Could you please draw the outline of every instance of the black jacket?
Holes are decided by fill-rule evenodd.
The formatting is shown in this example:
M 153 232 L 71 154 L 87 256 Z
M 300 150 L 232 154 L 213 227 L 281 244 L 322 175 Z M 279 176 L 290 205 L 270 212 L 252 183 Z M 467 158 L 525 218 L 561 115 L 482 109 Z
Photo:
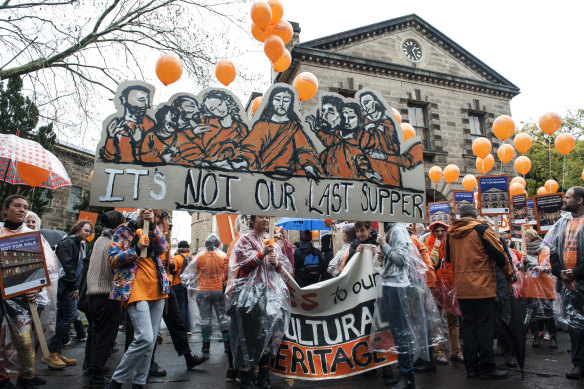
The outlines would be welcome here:
M 370 233 L 370 237 L 365 241 L 360 241 L 359 239 L 355 239 L 351 244 L 349 251 L 349 255 L 346 263 L 347 265 L 356 252 L 358 246 L 362 244 L 370 244 L 376 246 L 377 246 L 377 237 L 378 233 L 377 230 L 372 228 Z
M 304 287 L 318 282 L 324 279 L 327 267 L 324 262 L 322 252 L 313 246 L 312 242 L 305 242 L 301 241 L 299 248 L 295 248 L 294 257 L 294 263 L 295 275 L 294 277 L 299 286 Z M 311 277 L 303 272 L 304 264 L 304 257 L 309 254 L 312 253 L 319 258 L 320 275 L 316 277 Z
M 59 242 L 55 250 L 57 256 L 65 274 L 59 279 L 58 286 L 58 293 L 65 291 L 74 291 L 79 290 L 79 280 L 76 273 L 77 268 L 78 268 L 81 245 L 81 241 L 76 235 L 69 235 Z

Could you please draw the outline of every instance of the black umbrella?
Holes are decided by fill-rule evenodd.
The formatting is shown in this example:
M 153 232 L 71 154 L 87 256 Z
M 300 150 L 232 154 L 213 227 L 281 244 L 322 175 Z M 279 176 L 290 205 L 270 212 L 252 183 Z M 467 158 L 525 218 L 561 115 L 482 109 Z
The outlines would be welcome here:
M 522 299 L 516 299 L 511 293 L 510 300 L 510 307 L 511 309 L 509 321 L 507 322 L 503 320 L 501 322 L 501 327 L 499 335 L 503 337 L 506 344 L 513 349 L 516 358 L 522 374 L 522 378 L 524 378 L 525 346 L 527 330 L 531 318 L 527 308 L 526 302 Z
M 39 229 L 41 234 L 53 249 L 54 249 L 57 244 L 65 237 L 67 236 L 67 233 L 63 231 L 59 230 L 45 229 Z

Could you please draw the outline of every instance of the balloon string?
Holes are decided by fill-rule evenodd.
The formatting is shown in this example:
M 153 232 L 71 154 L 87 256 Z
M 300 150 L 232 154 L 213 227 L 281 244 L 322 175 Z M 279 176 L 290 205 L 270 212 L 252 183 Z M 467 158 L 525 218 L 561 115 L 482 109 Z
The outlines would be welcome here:
M 434 202 L 436 202 L 436 197 L 437 183 L 435 183 L 434 194 Z
M 564 192 L 564 186 L 565 172 L 566 156 L 564 155 L 563 167 L 562 176 L 562 192 Z
M 548 151 L 549 169 L 549 177 L 552 178 L 551 160 L 551 135 L 549 135 L 548 138 Z

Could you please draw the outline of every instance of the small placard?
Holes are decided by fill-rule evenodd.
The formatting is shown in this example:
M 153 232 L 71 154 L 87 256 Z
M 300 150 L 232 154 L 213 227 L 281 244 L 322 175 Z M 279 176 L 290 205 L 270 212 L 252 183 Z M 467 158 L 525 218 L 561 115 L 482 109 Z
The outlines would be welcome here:
M 450 225 L 451 221 L 449 202 L 436 202 L 434 203 L 428 203 L 428 215 L 429 215 L 428 219 L 430 225 L 435 222 L 441 222 Z
M 459 210 L 461 205 L 474 205 L 474 192 L 470 191 L 453 191 L 453 198 L 455 213 L 455 219 L 460 219 L 460 214 Z
M 563 203 L 563 193 L 555 193 L 553 194 L 542 195 L 533 197 L 534 201 L 538 232 L 541 234 L 547 233 L 561 216 L 561 211 Z
M 501 175 L 497 176 L 478 176 L 479 196 L 479 213 L 482 215 L 504 215 L 510 213 L 508 175 Z
M 527 203 L 527 198 L 525 194 L 520 195 L 512 196 L 513 213 L 513 218 L 515 219 L 515 223 L 519 224 L 523 224 L 527 223 L 528 219 L 527 218 L 528 214 Z

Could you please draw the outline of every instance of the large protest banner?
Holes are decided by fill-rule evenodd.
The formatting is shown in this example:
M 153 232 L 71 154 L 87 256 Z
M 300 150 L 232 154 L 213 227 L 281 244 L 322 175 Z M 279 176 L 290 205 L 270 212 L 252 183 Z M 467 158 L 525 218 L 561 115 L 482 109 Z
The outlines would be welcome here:
M 300 288 L 292 278 L 288 282 L 291 297 L 291 319 L 277 356 L 271 360 L 271 370 L 274 374 L 293 379 L 316 380 L 340 378 L 365 372 L 397 361 L 396 354 L 373 352 L 370 346 L 370 338 L 374 316 L 375 301 L 378 296 L 379 269 L 374 262 L 371 246 L 367 247 L 355 255 L 338 277 L 306 287 Z
M 205 89 L 198 94 L 180 93 L 153 109 L 154 87 L 144 82 L 130 81 L 119 85 L 114 101 L 117 111 L 103 122 L 102 138 L 97 148 L 91 194 L 91 205 L 114 207 L 146 207 L 222 213 L 242 213 L 259 215 L 319 218 L 423 222 L 425 218 L 425 186 L 422 147 L 419 136 L 404 141 L 403 133 L 389 106 L 376 91 L 360 90 L 352 100 L 333 93 L 322 94 L 320 105 L 313 114 L 301 116 L 296 90 L 287 84 L 275 84 L 267 92 L 253 118 L 249 120 L 238 98 L 226 89 Z

